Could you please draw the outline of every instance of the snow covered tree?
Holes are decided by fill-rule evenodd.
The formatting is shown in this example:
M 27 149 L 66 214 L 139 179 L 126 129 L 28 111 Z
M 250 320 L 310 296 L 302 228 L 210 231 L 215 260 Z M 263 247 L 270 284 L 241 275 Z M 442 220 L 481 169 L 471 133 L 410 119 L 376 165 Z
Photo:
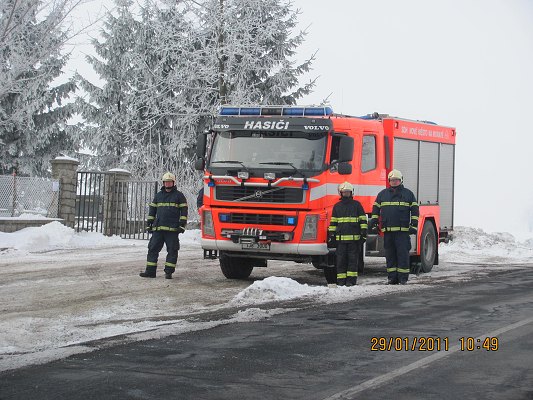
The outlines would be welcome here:
M 84 143 L 101 157 L 103 167 L 119 166 L 128 169 L 140 177 L 158 177 L 164 169 L 175 172 L 181 184 L 186 181 L 198 182 L 198 173 L 193 170 L 194 155 L 197 135 L 210 125 L 219 106 L 224 103 L 255 104 L 294 104 L 298 98 L 310 91 L 315 82 L 299 85 L 298 78 L 310 69 L 312 58 L 298 66 L 291 60 L 306 34 L 300 32 L 293 36 L 297 15 L 290 2 L 281 0 L 205 0 L 201 2 L 189 0 L 170 0 L 147 2 L 136 20 L 131 13 L 131 2 L 123 0 L 118 5 L 117 17 L 109 16 L 103 34 L 103 42 L 94 41 L 98 58 L 90 56 L 89 61 L 105 83 L 101 89 L 78 76 L 80 86 L 89 94 L 85 100 L 79 99 L 78 106 L 89 125 L 84 132 Z
M 67 120 L 71 117 L 73 110 L 72 105 L 63 103 L 75 89 L 75 84 L 71 81 L 54 86 L 54 80 L 60 76 L 68 57 L 60 52 L 68 37 L 68 32 L 65 26 L 65 18 L 78 2 L 70 0 L 41 1 L 37 0 L 0 0 L 0 173 L 38 174 L 45 175 L 49 167 L 48 161 L 61 151 L 73 148 Z
M 220 104 L 295 104 L 297 100 L 311 91 L 314 84 L 313 80 L 299 87 L 299 79 L 304 73 L 309 72 L 314 56 L 302 63 L 297 65 L 293 59 L 297 48 L 305 39 L 306 32 L 292 33 L 296 29 L 298 12 L 289 0 L 206 0 L 201 7 L 195 8 L 205 22 L 202 26 L 207 56 L 216 57 L 216 62 L 207 63 L 215 66 L 218 88 L 218 100 Z
M 77 110 L 85 120 L 85 126 L 79 133 L 81 146 L 89 149 L 97 154 L 100 168 L 107 169 L 120 166 L 125 167 L 128 163 L 131 152 L 128 140 L 136 122 L 132 111 L 132 83 L 135 72 L 133 60 L 138 34 L 142 27 L 140 23 L 135 19 L 131 11 L 132 1 L 128 0 L 115 1 L 117 17 L 111 12 L 107 13 L 101 33 L 102 41 L 94 38 L 92 42 L 97 55 L 89 55 L 85 58 L 103 81 L 103 87 L 94 84 L 80 75 L 75 75 L 76 82 L 86 94 L 77 98 L 76 103 Z
M 310 92 L 315 81 L 299 86 L 299 77 L 310 70 L 313 57 L 298 65 L 292 60 L 296 49 L 304 41 L 305 33 L 301 32 L 293 36 L 293 31 L 296 27 L 298 11 L 293 9 L 290 1 L 278 0 L 223 0 L 187 1 L 167 0 L 159 11 L 161 17 L 157 19 L 159 26 L 159 38 L 154 44 L 156 53 L 164 55 L 170 68 L 160 78 L 159 87 L 164 98 L 159 112 L 171 119 L 173 134 L 170 146 L 175 157 L 171 160 L 179 175 L 196 176 L 192 167 L 197 135 L 205 130 L 212 122 L 218 108 L 222 104 L 295 104 L 297 99 Z

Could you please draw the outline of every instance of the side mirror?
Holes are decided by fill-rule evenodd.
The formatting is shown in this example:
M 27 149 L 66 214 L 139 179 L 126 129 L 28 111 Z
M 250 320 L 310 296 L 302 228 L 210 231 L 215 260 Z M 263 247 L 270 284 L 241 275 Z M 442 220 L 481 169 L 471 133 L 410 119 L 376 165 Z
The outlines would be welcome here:
M 205 133 L 200 133 L 197 138 L 196 155 L 198 159 L 203 159 L 205 155 L 207 140 L 207 134 Z
M 340 138 L 339 155 L 339 162 L 347 162 L 352 161 L 353 157 L 354 149 L 354 138 L 352 137 L 344 136 Z
M 340 162 L 338 165 L 338 173 L 341 175 L 348 175 L 352 174 L 352 166 L 350 163 L 346 162 Z
M 202 158 L 198 158 L 195 162 L 194 166 L 195 170 L 202 171 L 204 170 L 205 166 L 205 160 Z

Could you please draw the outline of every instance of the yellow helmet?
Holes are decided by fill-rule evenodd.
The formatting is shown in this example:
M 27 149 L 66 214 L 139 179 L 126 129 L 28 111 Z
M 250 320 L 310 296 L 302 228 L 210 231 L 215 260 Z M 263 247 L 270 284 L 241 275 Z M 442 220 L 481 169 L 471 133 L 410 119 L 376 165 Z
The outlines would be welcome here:
M 393 179 L 399 179 L 402 183 L 403 181 L 403 177 L 402 173 L 398 170 L 397 169 L 393 169 L 393 170 L 389 172 L 388 176 L 388 180 Z
M 162 180 L 163 182 L 167 181 L 171 181 L 175 182 L 176 180 L 176 179 L 175 175 L 169 172 L 167 172 L 163 175 Z
M 350 191 L 353 193 L 354 190 L 353 185 L 346 181 L 342 183 L 341 183 L 338 188 L 339 193 L 343 192 L 344 191 Z

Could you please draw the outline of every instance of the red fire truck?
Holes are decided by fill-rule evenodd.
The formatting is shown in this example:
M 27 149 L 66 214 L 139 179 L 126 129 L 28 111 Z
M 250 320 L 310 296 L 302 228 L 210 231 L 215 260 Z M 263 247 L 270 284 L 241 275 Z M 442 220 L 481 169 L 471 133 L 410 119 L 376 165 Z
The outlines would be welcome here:
M 369 217 L 376 194 L 387 186 L 387 173 L 394 168 L 403 172 L 405 186 L 414 192 L 420 205 L 418 237 L 412 236 L 412 270 L 429 272 L 438 261 L 438 243 L 447 240 L 453 228 L 455 129 L 430 122 L 404 119 L 376 113 L 362 117 L 335 114 L 330 107 L 265 106 L 249 107 L 229 107 L 222 107 L 210 132 L 198 136 L 196 169 L 204 171 L 204 197 L 201 212 L 202 247 L 206 258 L 219 258 L 222 273 L 229 279 L 246 279 L 254 267 L 267 267 L 267 260 L 289 260 L 297 262 L 311 262 L 317 269 L 333 264 L 334 249 L 327 248 L 327 229 L 333 205 L 339 200 L 338 185 L 346 180 L 354 185 L 354 197 L 360 201 Z M 369 234 L 366 244 L 365 256 L 384 256 L 382 236 Z

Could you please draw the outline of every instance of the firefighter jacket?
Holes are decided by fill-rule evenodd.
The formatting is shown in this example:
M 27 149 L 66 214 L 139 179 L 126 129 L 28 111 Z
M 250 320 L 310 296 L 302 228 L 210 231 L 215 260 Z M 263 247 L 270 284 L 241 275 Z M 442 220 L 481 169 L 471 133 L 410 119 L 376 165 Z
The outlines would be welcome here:
M 372 223 L 377 223 L 378 219 L 381 218 L 381 230 L 385 232 L 393 232 L 398 231 L 415 233 L 418 225 L 419 211 L 419 207 L 413 192 L 401 185 L 395 187 L 391 187 L 383 190 L 377 195 L 372 212 Z
M 351 242 L 360 240 L 362 237 L 366 237 L 367 229 L 367 217 L 360 202 L 352 198 L 348 197 L 349 198 L 342 198 L 339 202 L 334 205 L 328 231 L 329 234 L 335 234 L 335 240 L 338 242 Z
M 187 222 L 187 217 L 188 211 L 186 199 L 182 192 L 178 191 L 175 185 L 173 186 L 171 191 L 167 192 L 164 187 L 156 194 L 153 200 L 149 205 L 149 215 L 147 221 L 154 231 L 167 231 L 184 233 Z

